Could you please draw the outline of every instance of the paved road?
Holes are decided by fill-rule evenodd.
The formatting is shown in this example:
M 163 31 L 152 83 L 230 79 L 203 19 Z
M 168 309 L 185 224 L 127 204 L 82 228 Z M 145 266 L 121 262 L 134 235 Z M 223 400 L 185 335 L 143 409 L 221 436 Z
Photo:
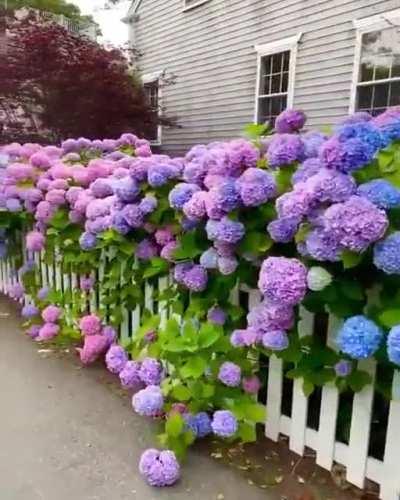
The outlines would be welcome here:
M 39 354 L 37 346 L 22 334 L 15 310 L 4 298 L 0 298 L 0 500 L 187 500 L 215 500 L 219 497 L 228 500 L 272 500 L 265 492 L 250 486 L 231 470 L 202 455 L 192 452 L 184 469 L 183 480 L 174 488 L 156 490 L 146 486 L 137 471 L 137 463 L 142 450 L 155 444 L 153 430 L 149 422 L 133 413 L 126 397 L 122 398 L 102 367 L 83 369 L 69 357 L 61 357 L 54 354 Z

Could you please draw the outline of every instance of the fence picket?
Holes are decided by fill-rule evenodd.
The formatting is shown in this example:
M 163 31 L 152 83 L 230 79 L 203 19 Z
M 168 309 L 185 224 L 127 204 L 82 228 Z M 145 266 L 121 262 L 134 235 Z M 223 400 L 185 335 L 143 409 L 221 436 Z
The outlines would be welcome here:
M 364 487 L 366 467 L 368 453 L 372 408 L 374 393 L 374 384 L 366 386 L 362 391 L 354 395 L 352 416 L 350 432 L 349 447 L 349 461 L 347 465 L 347 480 L 360 488 Z M 376 369 L 376 364 L 374 360 L 369 359 L 358 362 L 358 368 L 367 372 L 374 378 Z
M 167 302 L 165 301 L 159 301 L 158 304 L 158 312 L 160 315 L 160 324 L 161 328 L 165 328 L 166 322 L 168 318 L 168 311 Z M 167 289 L 169 285 L 169 282 L 168 277 L 161 277 L 163 278 L 159 278 L 159 293 L 161 293 Z
M 282 360 L 273 355 L 269 359 L 268 381 L 267 392 L 267 418 L 265 426 L 265 435 L 273 441 L 277 441 L 280 433 L 281 409 L 283 382 L 283 364 Z
M 308 403 L 308 398 L 304 395 L 303 388 L 303 379 L 295 379 L 293 387 L 293 396 L 292 413 L 289 443 L 290 449 L 300 455 L 303 455 L 305 444 L 305 434 L 307 421 Z M 301 306 L 300 311 L 300 318 L 298 326 L 299 337 L 311 335 L 313 331 L 314 315 Z
M 321 404 L 319 425 L 317 457 L 316 460 L 318 465 L 328 470 L 332 468 L 333 463 L 335 446 L 336 424 L 339 401 L 339 392 L 335 385 L 332 383 L 324 386 L 322 390 Z M 332 348 L 335 348 L 335 335 L 341 323 L 339 319 L 334 316 L 330 315 L 328 325 L 327 345 Z

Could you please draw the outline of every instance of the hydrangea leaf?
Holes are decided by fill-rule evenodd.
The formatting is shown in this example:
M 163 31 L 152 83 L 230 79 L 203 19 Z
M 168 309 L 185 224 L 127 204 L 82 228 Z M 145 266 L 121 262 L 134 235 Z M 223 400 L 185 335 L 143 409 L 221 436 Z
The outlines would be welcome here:
M 200 356 L 192 356 L 187 362 L 180 370 L 180 373 L 183 378 L 199 378 L 204 372 L 207 366 L 207 362 Z
M 357 266 L 361 261 L 363 257 L 363 255 L 358 253 L 352 252 L 348 250 L 344 250 L 341 255 L 341 259 L 343 264 L 344 269 L 349 269 Z
M 390 150 L 386 149 L 387 150 L 382 150 L 378 155 L 378 160 L 379 168 L 382 173 L 388 173 L 393 172 L 396 170 L 396 166 L 394 166 L 394 152 Z
M 203 348 L 207 348 L 214 344 L 222 336 L 223 330 L 221 326 L 208 324 L 203 324 L 200 329 L 198 336 L 198 343 L 199 347 Z
M 157 257 L 150 259 L 150 264 L 146 267 L 143 273 L 143 278 L 147 278 L 155 276 L 161 274 L 165 273 L 168 269 L 168 264 L 164 259 Z
M 180 384 L 172 388 L 171 395 L 178 401 L 187 401 L 191 399 L 192 395 L 191 391 L 185 385 L 181 384 Z
M 238 433 L 238 437 L 240 438 L 243 443 L 255 442 L 257 438 L 255 425 L 247 422 L 240 422 L 239 425 Z
M 180 413 L 176 412 L 173 412 L 168 418 L 166 422 L 165 429 L 168 436 L 174 437 L 178 437 L 181 433 L 184 428 L 185 423 Z
M 358 392 L 362 390 L 364 387 L 372 382 L 372 378 L 371 375 L 364 371 L 360 370 L 354 370 L 349 376 L 347 379 L 348 383 L 350 387 L 354 392 Z
M 388 309 L 382 312 L 379 316 L 379 320 L 382 325 L 389 328 L 400 324 L 400 309 L 398 308 L 396 309 Z

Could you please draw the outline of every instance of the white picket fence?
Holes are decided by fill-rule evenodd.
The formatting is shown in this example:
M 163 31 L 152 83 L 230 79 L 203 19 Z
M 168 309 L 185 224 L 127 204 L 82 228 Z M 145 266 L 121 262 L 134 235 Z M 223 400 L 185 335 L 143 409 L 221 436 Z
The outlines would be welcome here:
M 282 361 L 273 355 L 269 360 L 267 383 L 267 402 L 268 416 L 265 425 L 265 435 L 276 442 L 281 434 L 289 437 L 289 449 L 302 456 L 306 447 L 315 451 L 317 464 L 330 471 L 334 462 L 341 464 L 346 467 L 348 481 L 363 489 L 366 478 L 378 484 L 380 488 L 380 499 L 385 500 L 400 500 L 400 448 L 395 435 L 400 431 L 400 371 L 394 373 L 392 390 L 393 398 L 391 402 L 386 430 L 386 440 L 383 460 L 379 460 L 368 455 L 371 429 L 372 407 L 375 393 L 373 386 L 368 386 L 354 396 L 352 409 L 349 444 L 336 441 L 336 429 L 339 405 L 339 392 L 332 383 L 323 387 L 320 406 L 318 431 L 307 426 L 307 419 L 309 408 L 309 399 L 305 397 L 302 388 L 302 380 L 294 380 L 293 387 L 290 418 L 282 413 L 284 369 Z M 77 289 L 80 277 L 63 273 L 61 256 L 50 265 L 44 263 L 43 256 L 35 254 L 26 256 L 34 259 L 40 270 L 41 285 L 54 287 L 58 290 Z M 9 286 L 19 281 L 15 266 L 15 258 L 9 257 L 0 261 L 0 290 L 5 294 Z M 124 317 L 120 329 L 120 338 L 125 339 L 132 335 L 140 324 L 141 311 L 139 306 L 133 311 L 124 311 Z M 169 314 L 165 304 L 156 303 L 153 286 L 145 284 L 145 308 L 152 311 L 156 308 L 164 323 Z M 300 335 L 309 335 L 313 333 L 314 325 L 314 315 L 303 309 L 299 327 Z M 327 341 L 331 348 L 335 346 L 334 339 L 339 323 L 335 317 L 329 316 Z M 89 310 L 101 310 L 108 315 L 107 309 L 102 302 L 101 290 L 98 296 L 92 296 L 87 306 Z M 260 300 L 260 295 L 257 290 L 245 290 L 240 292 L 248 295 L 248 308 L 254 307 Z M 360 362 L 360 368 L 369 372 L 373 378 L 376 372 L 376 363 L 370 360 Z M 159 278 L 159 291 L 168 288 L 169 278 Z M 239 303 L 239 290 L 230 296 L 233 303 Z M 104 264 L 100 263 L 98 271 L 100 279 L 104 271 Z

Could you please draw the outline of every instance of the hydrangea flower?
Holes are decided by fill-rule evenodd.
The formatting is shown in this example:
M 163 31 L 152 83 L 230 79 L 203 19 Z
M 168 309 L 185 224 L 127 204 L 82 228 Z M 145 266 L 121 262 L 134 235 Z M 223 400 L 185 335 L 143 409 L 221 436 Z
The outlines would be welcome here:
M 222 275 L 229 275 L 235 272 L 239 264 L 238 260 L 233 256 L 229 256 L 227 257 L 219 257 L 217 263 L 217 267 L 219 271 Z
M 79 327 L 83 335 L 94 335 L 100 333 L 102 328 L 101 320 L 98 316 L 94 314 L 90 314 L 82 317 L 79 322 Z
M 279 114 L 275 122 L 275 129 L 277 133 L 282 134 L 298 132 L 301 128 L 302 129 L 306 121 L 306 116 L 303 111 L 288 108 Z
M 250 207 L 254 207 L 266 202 L 276 194 L 276 182 L 272 175 L 265 170 L 258 168 L 248 168 L 236 181 L 236 187 L 239 193 L 241 199 L 244 205 Z
M 214 412 L 212 421 L 211 426 L 213 431 L 215 435 L 222 437 L 231 437 L 237 433 L 238 427 L 238 423 L 235 417 L 231 411 L 227 410 L 221 410 Z
M 240 206 L 240 198 L 238 190 L 235 184 L 234 180 L 225 178 L 219 182 L 216 185 L 211 188 L 206 197 L 204 197 L 205 206 L 207 215 L 212 219 L 221 219 L 226 214 Z
M 176 264 L 174 274 L 174 279 L 180 284 L 184 285 L 190 290 L 194 292 L 201 292 L 206 288 L 208 279 L 207 272 L 205 268 L 200 265 L 196 265 L 187 263 Z
M 45 243 L 45 238 L 43 234 L 41 232 L 37 231 L 32 231 L 27 234 L 26 239 L 26 245 L 27 249 L 34 252 L 38 252 L 42 250 L 43 250 Z
M 400 365 L 400 326 L 398 325 L 390 329 L 387 341 L 387 351 L 390 362 L 397 364 L 395 365 Z
M 161 363 L 157 360 L 153 358 L 145 358 L 142 362 L 139 371 L 139 376 L 142 382 L 148 385 L 159 385 L 162 379 L 163 371 Z
M 142 380 L 140 376 L 140 370 L 141 366 L 139 362 L 135 361 L 127 361 L 123 369 L 119 372 L 119 376 L 121 383 L 122 387 L 126 389 L 130 389 L 135 388 L 141 385 Z
M 49 287 L 45 287 L 47 286 L 40 288 L 37 294 L 37 298 L 42 301 L 45 300 L 50 292 L 50 291 Z
M 112 373 L 118 374 L 122 371 L 126 364 L 128 360 L 128 356 L 125 350 L 120 346 L 116 345 L 112 345 L 107 352 L 105 360 L 106 360 L 107 369 Z
M 338 237 L 331 232 L 322 228 L 316 228 L 308 233 L 306 237 L 305 244 L 306 253 L 314 259 L 320 261 L 338 261 L 340 258 L 340 250 L 341 250 Z
M 60 329 L 59 325 L 52 323 L 46 323 L 40 328 L 38 336 L 36 338 L 37 341 L 42 341 L 49 340 L 53 338 L 58 335 Z
M 210 417 L 209 416 L 206 412 L 200 412 L 195 415 L 194 416 L 194 421 L 196 428 L 196 437 L 201 438 L 202 438 L 208 435 L 212 432 L 211 421 Z
M 139 464 L 139 472 L 145 479 L 149 485 L 156 487 L 170 486 L 174 484 L 179 480 L 180 474 L 180 466 L 173 451 L 168 450 L 164 451 L 160 451 L 155 449 L 148 449 L 141 456 Z
M 340 245 L 350 250 L 357 252 L 363 252 L 372 243 L 382 238 L 388 226 L 388 220 L 385 212 L 381 210 L 368 200 L 358 196 L 352 196 L 346 202 L 333 205 L 328 208 L 324 214 L 325 228 L 333 237 L 335 237 Z
M 292 328 L 294 321 L 294 317 L 293 308 L 290 306 L 277 303 L 272 303 L 266 300 L 265 300 L 251 309 L 247 316 L 248 326 L 260 331 L 264 333 L 270 330 L 288 330 Z
M 327 136 L 320 132 L 315 131 L 311 131 L 301 136 L 304 148 L 304 154 L 307 159 L 313 159 L 318 157 L 319 150 L 323 143 L 327 140 Z
M 156 244 L 151 240 L 147 238 L 146 238 L 140 242 L 136 248 L 136 252 L 135 253 L 138 258 L 144 260 L 149 260 L 154 257 L 158 256 L 158 248 Z
M 234 244 L 239 242 L 243 237 L 245 233 L 245 229 L 243 224 L 241 222 L 237 222 L 224 217 L 219 221 L 209 220 L 206 225 L 207 236 L 209 240 L 213 241 L 217 241 L 223 243 Z
M 339 141 L 337 137 L 332 137 L 321 146 L 320 153 L 320 158 L 326 167 L 339 170 L 340 171 L 346 173 L 352 172 L 361 168 L 372 160 L 375 151 L 371 148 L 367 147 L 366 143 L 357 138 L 353 138 L 342 142 Z
M 22 308 L 21 315 L 25 318 L 30 319 L 38 315 L 39 313 L 39 309 L 33 304 L 28 304 Z
M 104 326 L 101 333 L 107 340 L 108 344 L 108 346 L 110 346 L 115 342 L 117 337 L 117 333 L 115 329 L 113 327 L 109 326 Z
M 87 336 L 84 339 L 84 344 L 82 348 L 77 348 L 80 358 L 81 362 L 86 365 L 90 364 L 94 362 L 98 359 L 100 355 L 104 354 L 108 347 L 109 346 L 107 338 L 102 335 L 97 334 L 93 335 Z
M 27 333 L 30 338 L 35 339 L 38 337 L 41 327 L 40 325 L 33 325 L 29 327 L 26 333 Z
M 43 310 L 41 315 L 43 319 L 46 323 L 56 323 L 59 319 L 60 318 L 62 313 L 62 309 L 54 305 L 49 305 Z
M 345 201 L 356 192 L 356 184 L 354 179 L 350 176 L 337 171 L 323 168 L 316 174 L 305 181 L 305 188 L 313 193 L 313 198 L 320 203 L 333 202 L 341 202 Z
M 92 290 L 95 283 L 95 278 L 91 276 L 81 276 L 80 279 L 80 289 L 84 291 L 88 291 Z
M 192 196 L 196 191 L 200 191 L 200 187 L 196 184 L 184 183 L 178 183 L 170 192 L 168 197 L 170 205 L 173 208 L 181 210 L 186 203 L 190 200 Z
M 219 325 L 224 325 L 224 324 L 226 320 L 226 314 L 224 310 L 222 308 L 215 306 L 209 310 L 207 316 L 207 320 L 212 323 Z
M 358 195 L 367 199 L 379 208 L 385 209 L 389 209 L 400 206 L 400 190 L 398 189 L 385 179 L 375 179 L 359 186 L 357 192 Z
M 280 351 L 286 349 L 289 345 L 289 340 L 286 332 L 282 330 L 271 330 L 263 334 L 262 339 L 262 343 L 265 348 L 275 351 Z
M 273 302 L 284 305 L 297 305 L 303 298 L 306 291 L 306 279 L 307 271 L 304 265 L 296 259 L 291 259 L 284 257 L 270 257 L 263 261 L 259 277 L 258 286 L 260 290 L 267 299 Z
M 261 383 L 259 379 L 256 375 L 254 375 L 250 377 L 244 377 L 242 381 L 242 385 L 243 389 L 246 393 L 253 394 L 258 394 L 259 391 L 261 387 Z
M 342 359 L 334 365 L 334 369 L 337 376 L 340 377 L 347 377 L 352 371 L 352 364 L 349 360 Z
M 196 191 L 186 203 L 182 207 L 183 212 L 188 219 L 196 221 L 202 218 L 206 215 L 206 200 L 208 196 L 208 192 L 202 191 Z
M 220 367 L 218 375 L 218 379 L 224 384 L 230 387 L 236 387 L 240 384 L 241 378 L 241 370 L 240 366 L 236 365 L 235 363 L 229 362 L 224 362 Z
M 162 410 L 164 403 L 164 399 L 161 390 L 159 386 L 150 385 L 145 388 L 139 391 L 133 396 L 132 400 L 132 404 L 133 408 L 138 414 L 143 416 L 154 417 L 160 414 Z
M 93 249 L 97 244 L 97 239 L 96 235 L 89 232 L 83 232 L 79 239 L 79 242 L 81 249 L 87 251 Z
M 400 274 L 400 254 L 399 250 L 400 246 L 400 230 L 391 234 L 382 241 L 375 244 L 373 261 L 375 266 L 387 274 Z
M 323 268 L 318 266 L 313 266 L 315 267 L 310 268 L 307 274 L 307 285 L 310 290 L 315 291 L 320 291 L 330 285 L 332 281 L 332 276 L 327 270 Z
M 380 328 L 371 320 L 361 315 L 356 315 L 346 320 L 338 332 L 337 341 L 340 350 L 354 359 L 364 359 L 370 357 L 378 350 L 383 338 L 383 334 Z
M 272 139 L 268 147 L 267 156 L 268 163 L 272 168 L 290 165 L 293 162 L 302 160 L 304 156 L 304 146 L 300 136 L 289 134 L 276 134 Z
M 200 259 L 200 265 L 205 268 L 208 269 L 216 269 L 218 265 L 218 253 L 216 249 L 212 247 L 201 254 Z
M 286 216 L 275 220 L 270 222 L 267 227 L 267 230 L 271 237 L 275 242 L 283 243 L 287 243 L 291 241 L 294 237 L 298 230 L 301 221 L 300 217 L 296 216 Z

